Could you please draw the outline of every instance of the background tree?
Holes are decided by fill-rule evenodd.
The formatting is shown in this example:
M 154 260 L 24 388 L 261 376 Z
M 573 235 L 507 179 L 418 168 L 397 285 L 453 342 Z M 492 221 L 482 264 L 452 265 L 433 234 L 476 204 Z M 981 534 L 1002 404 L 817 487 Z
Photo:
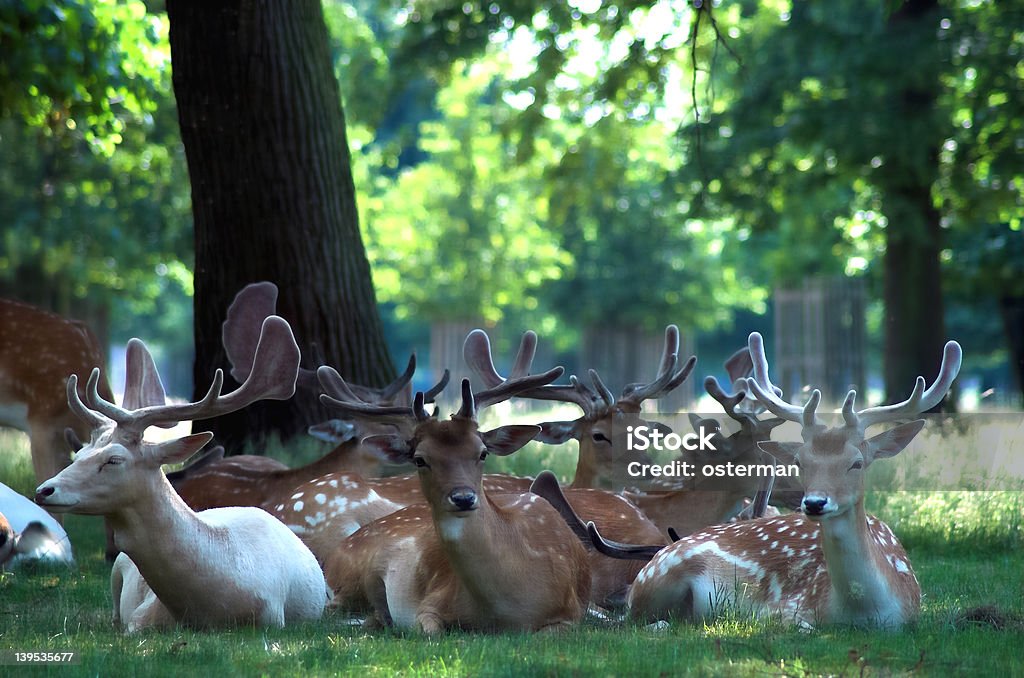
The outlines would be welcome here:
M 145 336 L 163 365 L 169 388 L 179 394 L 191 389 L 191 371 L 183 375 L 174 366 L 191 363 L 191 317 L 178 312 L 191 293 L 192 242 L 187 178 L 170 81 L 166 16 L 147 13 L 143 2 L 105 0 L 92 3 L 5 3 L 0 9 L 0 147 L 0 224 L 0 295 L 18 299 L 88 322 L 104 344 L 126 341 L 131 335 Z
M 204 392 L 215 367 L 226 366 L 219 331 L 230 299 L 245 284 L 262 279 L 275 282 L 280 289 L 279 312 L 291 322 L 305 355 L 315 341 L 327 362 L 356 384 L 381 385 L 394 375 L 387 353 L 359 229 L 341 100 L 334 74 L 323 12 L 319 0 L 236 1 L 213 5 L 180 1 L 167 2 L 174 85 L 191 179 L 195 228 L 195 393 Z M 262 404 L 230 417 L 212 421 L 211 429 L 232 449 L 273 429 L 286 439 L 326 416 L 312 393 L 281 404 Z

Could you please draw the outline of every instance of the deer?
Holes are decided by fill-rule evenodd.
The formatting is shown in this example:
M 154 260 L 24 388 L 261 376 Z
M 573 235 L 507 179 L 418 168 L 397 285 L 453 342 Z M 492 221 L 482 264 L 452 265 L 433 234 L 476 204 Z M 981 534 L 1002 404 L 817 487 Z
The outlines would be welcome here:
M 288 496 L 278 495 L 278 503 L 267 502 L 265 508 L 298 535 L 322 562 L 334 548 L 337 543 L 371 521 L 407 506 L 425 501 L 418 476 L 401 476 L 373 478 L 349 471 L 334 471 L 311 479 L 292 488 Z M 321 366 L 318 370 L 318 378 L 325 397 L 321 399 L 330 407 L 341 410 L 346 421 L 358 422 L 357 427 L 376 427 L 378 434 L 391 433 L 410 439 L 420 421 L 409 405 L 382 402 L 370 393 L 356 391 L 332 366 Z M 533 479 L 501 474 L 483 474 L 483 484 L 489 493 L 496 494 L 528 492 Z M 423 395 L 425 404 L 436 397 L 447 384 L 447 377 Z M 364 447 L 373 447 L 365 444 L 366 436 L 359 443 Z M 409 462 L 400 456 L 399 461 Z M 382 454 L 378 449 L 373 454 Z
M 628 424 L 651 424 L 640 419 L 639 415 L 643 401 L 660 398 L 682 384 L 696 365 L 696 357 L 692 356 L 682 365 L 678 366 L 679 330 L 674 324 L 665 329 L 665 341 L 657 375 L 651 382 L 626 385 L 617 399 L 595 370 L 589 370 L 592 388 L 572 375 L 569 385 L 545 385 L 520 395 L 527 398 L 572 403 L 582 410 L 583 416 L 575 420 L 541 423 L 542 432 L 536 439 L 542 443 L 558 445 L 575 438 L 580 446 L 575 475 L 571 487 L 579 488 L 598 487 L 613 487 L 616 483 L 616 471 L 621 471 L 629 460 L 650 461 L 643 453 L 624 454 L 613 439 L 615 431 L 624 431 Z M 467 338 L 463 353 L 467 363 L 488 389 L 500 383 L 502 379 L 495 368 L 491 357 L 489 337 L 481 330 L 474 330 Z M 523 337 L 513 370 L 518 370 L 536 350 L 537 335 L 529 331 Z
M 330 596 L 315 556 L 283 525 L 260 508 L 230 507 L 195 512 L 175 493 L 160 466 L 185 460 L 213 439 L 208 431 L 158 443 L 146 441 L 143 434 L 149 426 L 205 419 L 235 411 L 261 399 L 287 399 L 293 395 L 300 352 L 288 324 L 276 315 L 264 320 L 250 373 L 238 389 L 222 395 L 224 373 L 217 369 L 208 393 L 196 402 L 169 405 L 152 357 L 142 340 L 132 339 L 127 344 L 125 394 L 120 407 L 98 393 L 99 370 L 94 368 L 87 381 L 84 401 L 79 395 L 76 374 L 67 379 L 67 404 L 91 429 L 90 441 L 75 454 L 70 466 L 37 487 L 35 502 L 53 512 L 107 516 L 122 552 L 115 561 L 111 578 L 115 623 L 127 632 L 174 623 L 202 629 L 244 624 L 280 627 L 292 622 L 319 619 Z
M 353 611 L 369 611 L 368 624 L 412 628 L 431 636 L 453 627 L 491 631 L 502 630 L 540 631 L 564 628 L 579 621 L 588 607 L 590 572 L 586 551 L 551 505 L 534 494 L 492 495 L 483 485 L 483 462 L 489 454 L 511 455 L 540 433 L 539 425 L 512 425 L 481 432 L 477 421 L 479 410 L 556 379 L 563 371 L 558 367 L 537 375 L 522 375 L 474 394 L 468 379 L 461 382 L 461 407 L 446 421 L 426 413 L 418 393 L 411 408 L 368 406 L 321 395 L 322 402 L 335 408 L 365 413 L 372 408 L 381 417 L 414 415 L 418 423 L 411 438 L 396 434 L 373 435 L 363 440 L 394 458 L 415 463 L 425 503 L 406 507 L 365 525 L 337 545 L 324 564 L 325 573 L 335 592 L 334 606 Z
M 71 545 L 63 526 L 50 514 L 22 495 L 0 482 L 0 530 L 6 537 L 0 544 L 0 569 L 14 569 L 25 563 L 59 564 L 69 566 L 75 562 Z
M 727 522 L 740 517 L 746 507 L 748 497 L 759 495 L 762 501 L 749 510 L 753 517 L 759 517 L 767 510 L 766 504 L 774 486 L 773 478 L 705 476 L 699 472 L 685 483 L 667 490 L 637 491 L 623 490 L 622 496 L 636 506 L 671 539 L 687 535 L 709 526 Z M 764 410 L 763 406 L 751 405 L 745 391 L 727 392 L 713 375 L 704 379 L 704 390 L 721 405 L 726 415 L 739 424 L 737 431 L 725 435 L 718 421 L 692 414 L 688 417 L 694 430 L 714 431 L 711 439 L 714 451 L 699 449 L 685 455 L 695 470 L 709 465 L 736 464 L 759 464 L 765 461 L 758 443 L 769 440 L 773 429 L 785 421 L 780 418 L 759 419 L 758 414 Z
M 717 526 L 688 536 L 658 551 L 637 576 L 626 599 L 633 617 L 650 620 L 676 616 L 702 621 L 720 615 L 730 599 L 743 603 L 760 614 L 778 615 L 808 628 L 820 624 L 845 624 L 894 630 L 915 619 L 920 609 L 920 587 L 903 546 L 884 522 L 864 512 L 864 472 L 875 460 L 893 457 L 902 451 L 925 426 L 922 419 L 901 423 L 869 438 L 865 432 L 872 426 L 903 421 L 939 405 L 960 370 L 963 350 L 954 340 L 946 343 L 937 379 L 928 388 L 923 377 L 918 377 L 911 395 L 901 403 L 856 410 L 856 390 L 849 391 L 842 405 L 843 426 L 827 426 L 816 416 L 822 395 L 816 388 L 803 406 L 782 400 L 771 385 L 762 336 L 755 332 L 747 340 L 754 365 L 754 377 L 746 380 L 747 389 L 777 417 L 801 424 L 802 443 L 762 441 L 761 449 L 781 460 L 789 459 L 798 464 L 804 491 L 800 513 Z M 590 526 L 595 543 L 600 542 L 599 531 Z
M 78 437 L 85 437 L 89 430 L 69 409 L 65 396 L 67 375 L 71 373 L 87 373 L 94 368 L 104 368 L 106 362 L 99 341 L 84 322 L 68 319 L 33 306 L 7 299 L 0 299 L 0 425 L 23 431 L 29 435 L 31 457 L 36 481 L 41 482 L 55 475 L 69 464 L 71 456 L 65 437 L 65 430 L 70 428 Z M 100 379 L 98 388 L 105 398 L 113 398 L 105 376 Z M 108 538 L 107 557 L 111 560 L 115 554 L 112 544 Z M 62 516 L 54 515 L 57 521 L 62 523 Z

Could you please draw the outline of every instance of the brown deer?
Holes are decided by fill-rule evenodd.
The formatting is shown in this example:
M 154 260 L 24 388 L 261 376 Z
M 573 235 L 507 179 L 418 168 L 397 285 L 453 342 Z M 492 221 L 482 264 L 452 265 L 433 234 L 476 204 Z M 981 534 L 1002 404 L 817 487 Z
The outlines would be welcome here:
M 237 390 L 222 396 L 223 373 L 218 369 L 208 394 L 196 403 L 166 405 L 164 390 L 150 354 L 142 342 L 133 338 L 127 346 L 125 397 L 120 407 L 98 394 L 99 369 L 92 369 L 84 403 L 78 394 L 76 374 L 67 380 L 67 399 L 72 410 L 92 428 L 89 443 L 76 453 L 71 465 L 37 488 L 36 502 L 52 511 L 106 516 L 114 527 L 116 543 L 124 550 L 114 563 L 111 579 L 115 622 L 122 624 L 128 632 L 173 621 L 195 627 L 216 627 L 243 624 L 282 626 L 287 622 L 318 619 L 329 597 L 321 571 L 314 556 L 286 527 L 263 511 L 252 507 L 221 508 L 195 513 L 173 491 L 160 466 L 186 459 L 208 443 L 213 434 L 200 433 L 158 444 L 143 440 L 147 427 L 208 418 L 235 411 L 261 399 L 288 399 L 293 393 L 300 352 L 287 322 L 273 315 L 265 320 L 249 375 Z
M 86 374 L 97 368 L 104 368 L 105 360 L 97 339 L 84 323 L 65 319 L 57 315 L 29 305 L 0 298 L 0 426 L 7 426 L 26 432 L 30 438 L 31 455 L 37 483 L 51 478 L 70 463 L 71 453 L 65 438 L 65 429 L 70 428 L 80 438 L 88 437 L 89 429 L 68 407 L 66 385 L 69 373 Z M 103 376 L 98 383 L 98 390 L 107 399 L 113 398 L 107 379 Z
M 483 487 L 483 462 L 488 454 L 508 455 L 539 434 L 538 426 L 507 426 L 480 432 L 477 422 L 478 409 L 504 401 L 521 391 L 549 383 L 562 373 L 560 367 L 539 375 L 512 378 L 474 395 L 467 380 L 462 381 L 462 405 L 448 422 L 428 415 L 418 394 L 411 411 L 419 422 L 411 438 L 395 434 L 372 436 L 363 441 L 395 457 L 415 462 L 426 504 L 407 507 L 364 526 L 337 546 L 325 563 L 325 574 L 335 590 L 335 604 L 348 610 L 372 610 L 371 623 L 409 627 L 431 634 L 453 627 L 486 630 L 546 630 L 577 623 L 587 609 L 590 581 L 587 552 L 549 503 L 533 494 L 493 496 Z M 406 415 L 400 408 L 376 408 L 381 416 Z M 324 394 L 322 401 L 344 410 L 347 404 Z
M 593 369 L 589 371 L 593 389 L 572 376 L 569 385 L 547 385 L 522 393 L 519 397 L 573 403 L 583 411 L 583 416 L 574 420 L 541 423 L 542 431 L 537 440 L 549 444 L 562 444 L 573 438 L 579 443 L 579 456 L 572 487 L 613 487 L 629 460 L 649 461 L 643 453 L 624 453 L 619 433 L 629 425 L 651 424 L 640 419 L 639 415 L 643 401 L 660 398 L 682 384 L 692 371 L 697 357 L 691 356 L 682 366 L 678 367 L 679 331 L 675 325 L 666 326 L 664 347 L 657 375 L 652 382 L 628 384 L 617 399 Z M 488 335 L 483 330 L 474 330 L 467 338 L 464 350 L 466 362 L 487 388 L 493 387 L 503 380 L 493 365 Z M 524 336 L 511 375 L 518 374 L 528 369 L 536 350 L 537 335 L 528 331 Z
M 693 534 L 661 550 L 640 572 L 627 597 L 632 615 L 648 620 L 673 616 L 704 620 L 719 615 L 730 600 L 751 606 L 756 612 L 779 615 L 802 624 L 841 623 L 896 629 L 918 616 L 921 590 L 904 550 L 886 523 L 866 514 L 864 507 L 864 471 L 875 460 L 898 455 L 924 426 L 923 419 L 900 424 L 869 439 L 864 432 L 871 426 L 910 418 L 939 404 L 959 371 L 962 353 L 957 342 L 947 342 L 937 380 L 928 388 L 920 376 L 909 399 L 899 404 L 855 410 L 856 391 L 850 390 L 843 404 L 843 426 L 827 427 L 815 416 L 822 395 L 816 389 L 803 407 L 781 400 L 768 380 L 768 365 L 761 336 L 753 332 L 748 340 L 756 377 L 747 380 L 747 389 L 776 416 L 801 424 L 803 443 L 761 442 L 761 448 L 781 460 L 795 459 L 805 491 L 801 513 L 723 525 Z
M 773 487 L 772 479 L 735 476 L 705 476 L 699 470 L 693 477 L 674 489 L 645 491 L 623 491 L 622 495 L 636 506 L 668 536 L 684 536 L 709 526 L 727 522 L 739 516 L 746 506 L 747 498 L 760 493 L 766 503 Z M 684 456 L 694 469 L 731 463 L 737 465 L 765 463 L 758 443 L 769 440 L 773 429 L 785 421 L 779 418 L 759 419 L 758 412 L 764 408 L 745 406 L 746 392 L 727 393 L 712 375 L 704 380 L 705 390 L 722 406 L 725 414 L 738 423 L 740 428 L 728 435 L 723 434 L 719 421 L 690 415 L 694 430 L 716 431 L 711 438 L 715 451 L 697 449 Z M 766 507 L 755 508 L 755 517 L 762 515 Z

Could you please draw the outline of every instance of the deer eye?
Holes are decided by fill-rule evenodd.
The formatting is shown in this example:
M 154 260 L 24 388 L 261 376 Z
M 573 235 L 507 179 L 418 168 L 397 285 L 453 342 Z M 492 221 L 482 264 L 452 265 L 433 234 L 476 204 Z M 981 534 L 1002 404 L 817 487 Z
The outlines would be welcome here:
M 419 456 L 415 456 L 413 459 L 413 463 L 419 468 L 429 468 L 429 465 L 423 457 Z
M 851 466 L 848 470 L 862 469 L 863 468 L 863 464 L 862 460 L 857 459 Z
M 117 455 L 113 455 L 106 459 L 101 465 L 98 470 L 98 472 L 102 470 L 105 466 L 110 465 L 121 465 L 124 461 L 124 457 Z
M 487 457 L 488 456 L 488 452 L 486 449 L 481 452 L 479 459 L 480 461 L 484 461 Z
M 604 435 L 604 433 L 596 432 L 592 434 L 593 440 L 597 442 L 610 442 L 609 438 Z

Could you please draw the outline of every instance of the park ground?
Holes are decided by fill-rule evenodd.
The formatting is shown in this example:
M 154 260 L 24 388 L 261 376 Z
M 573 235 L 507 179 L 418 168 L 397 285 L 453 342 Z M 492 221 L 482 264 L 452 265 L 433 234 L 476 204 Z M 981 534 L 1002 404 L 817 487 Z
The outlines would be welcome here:
M 44 569 L 0 575 L 0 651 L 23 650 L 76 653 L 77 665 L 34 667 L 35 672 L 59 675 L 259 675 L 282 676 L 350 675 L 465 676 L 570 675 L 623 676 L 627 675 L 850 676 L 873 675 L 1024 675 L 1024 492 L 895 492 L 868 496 L 870 510 L 891 524 L 907 548 L 924 594 L 921 618 L 899 634 L 836 627 L 806 632 L 775 622 L 735 617 L 706 626 L 678 622 L 656 632 L 634 624 L 588 621 L 575 630 L 553 635 L 451 633 L 431 640 L 413 633 L 364 631 L 340 616 L 328 615 L 319 622 L 280 629 L 243 629 L 201 633 L 184 629 L 124 636 L 111 627 L 108 564 L 104 561 L 102 526 L 97 518 L 70 516 L 66 523 L 78 557 L 77 569 Z M 34 486 L 25 443 L 15 434 L 0 434 L 0 478 L 23 493 Z M 0 666 L 0 676 L 14 670 L 21 676 L 21 667 Z M 529 466 L 529 452 L 517 464 Z M 539 454 L 533 464 L 546 465 Z

